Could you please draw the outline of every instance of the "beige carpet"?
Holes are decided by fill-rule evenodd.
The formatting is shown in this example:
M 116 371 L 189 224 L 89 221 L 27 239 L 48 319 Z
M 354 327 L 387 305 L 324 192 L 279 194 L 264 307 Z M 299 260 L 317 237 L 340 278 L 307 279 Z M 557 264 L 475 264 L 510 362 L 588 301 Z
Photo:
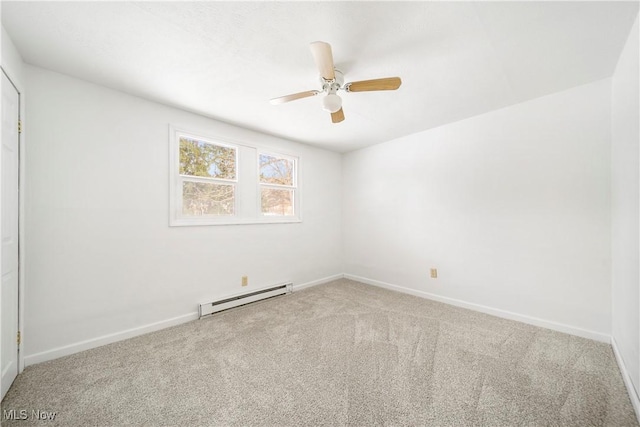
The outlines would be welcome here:
M 280 426 L 324 425 L 537 426 L 638 426 L 610 346 L 604 344 L 345 280 L 341 280 L 219 314 L 208 318 L 26 368 L 2 402 L 2 409 L 57 411 L 54 421 L 3 421 L 3 425 L 117 426 L 132 425 L 158 426 L 255 425 Z

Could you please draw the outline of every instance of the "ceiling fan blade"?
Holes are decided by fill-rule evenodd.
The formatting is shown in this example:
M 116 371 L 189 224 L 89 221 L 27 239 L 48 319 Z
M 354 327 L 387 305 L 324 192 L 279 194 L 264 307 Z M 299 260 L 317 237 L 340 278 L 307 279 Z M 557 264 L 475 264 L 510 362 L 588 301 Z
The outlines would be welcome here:
M 317 41 L 310 44 L 311 52 L 320 74 L 324 79 L 329 80 L 335 79 L 334 66 L 333 57 L 331 47 L 327 42 Z
M 314 96 L 321 92 L 314 90 L 310 90 L 312 91 L 307 91 L 288 95 L 276 98 L 271 99 L 270 102 L 273 105 L 278 105 L 295 100 L 308 97 Z
M 388 77 L 390 78 L 385 78 L 362 81 L 351 82 L 346 84 L 345 87 L 348 92 L 374 91 L 387 90 L 395 90 L 399 88 L 401 84 L 401 79 L 398 77 Z
M 334 123 L 338 123 L 343 121 L 345 118 L 344 113 L 342 107 L 341 109 L 334 113 L 331 113 L 332 122 Z

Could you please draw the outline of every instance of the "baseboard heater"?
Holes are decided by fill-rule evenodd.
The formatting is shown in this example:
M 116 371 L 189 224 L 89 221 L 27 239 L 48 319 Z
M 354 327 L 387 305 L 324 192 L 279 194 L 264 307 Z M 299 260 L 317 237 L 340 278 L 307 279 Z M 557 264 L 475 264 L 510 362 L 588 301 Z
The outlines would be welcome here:
M 226 298 L 216 301 L 199 304 L 199 319 L 221 311 L 277 296 L 290 293 L 293 291 L 293 283 L 286 283 L 279 285 L 259 290 Z

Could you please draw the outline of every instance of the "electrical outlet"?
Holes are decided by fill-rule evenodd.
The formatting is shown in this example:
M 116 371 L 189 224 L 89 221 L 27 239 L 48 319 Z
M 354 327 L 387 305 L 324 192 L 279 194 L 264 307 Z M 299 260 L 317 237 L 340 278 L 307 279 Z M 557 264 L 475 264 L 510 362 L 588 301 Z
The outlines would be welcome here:
M 241 285 L 243 286 L 247 286 L 248 284 L 248 276 L 242 276 L 242 280 Z
M 435 268 L 431 268 L 430 271 L 430 277 L 435 279 L 436 278 L 438 277 L 437 269 Z

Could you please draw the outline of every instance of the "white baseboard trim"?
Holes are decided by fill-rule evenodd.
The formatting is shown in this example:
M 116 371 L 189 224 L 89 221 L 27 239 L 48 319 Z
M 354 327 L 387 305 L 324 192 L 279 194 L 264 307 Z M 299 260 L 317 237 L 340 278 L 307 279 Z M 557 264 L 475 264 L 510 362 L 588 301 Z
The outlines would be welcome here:
M 51 360 L 83 351 L 130 338 L 181 324 L 198 319 L 198 313 L 194 312 L 188 314 L 122 331 L 98 337 L 34 354 L 24 356 L 24 367 Z
M 293 290 L 294 292 L 310 287 L 330 282 L 344 278 L 344 274 L 338 274 L 308 282 L 296 285 L 294 283 Z
M 609 335 L 572 326 L 529 316 L 517 313 L 451 298 L 438 295 L 418 290 L 408 288 L 376 280 L 362 277 L 350 274 L 344 274 L 344 278 L 412 295 L 484 313 L 511 320 L 519 321 L 525 323 L 561 332 L 586 338 L 609 344 L 611 339 Z
M 440 302 L 489 314 L 499 317 L 522 322 L 607 343 L 612 343 L 611 337 L 608 335 L 571 326 L 494 308 L 399 286 L 350 274 L 338 274 L 300 284 L 294 284 L 293 292 L 314 286 L 345 278 L 380 287 Z M 80 342 L 25 356 L 24 361 L 25 367 L 101 346 L 198 319 L 198 312 L 188 314 L 126 330 L 94 338 Z
M 611 340 L 611 345 L 625 385 L 627 390 L 637 418 L 640 423 L 640 397 L 633 384 L 630 376 L 626 368 L 626 366 L 618 348 L 616 341 L 612 335 Z
M 123 331 L 102 336 L 33 354 L 24 356 L 24 367 L 47 361 L 105 345 L 148 333 L 174 326 L 194 320 L 198 320 L 198 312 L 191 313 Z M 326 283 L 343 278 L 343 273 L 292 286 L 294 292 L 309 287 Z

